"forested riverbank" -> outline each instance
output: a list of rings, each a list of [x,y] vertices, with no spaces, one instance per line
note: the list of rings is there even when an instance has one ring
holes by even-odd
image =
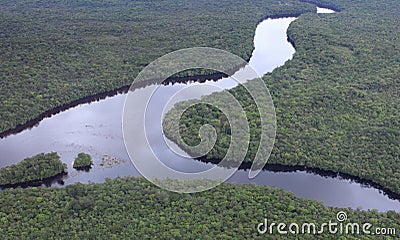
[[[327,207],[320,202],[299,198],[282,190],[250,185],[223,184],[209,191],[193,194],[180,194],[168,192],[157,187],[143,178],[118,178],[112,180],[108,180],[103,184],[76,184],[60,188],[44,188],[8,189],[0,192],[0,236],[4,239],[93,239],[97,238],[108,239],[138,239],[155,238],[192,239],[196,238],[211,239],[263,239],[268,238],[291,239],[337,239],[341,237],[348,239],[370,239],[371,235],[364,234],[361,227],[360,234],[339,234],[339,225],[335,234],[330,234],[326,226],[323,234],[278,234],[276,227],[272,233],[260,234],[256,227],[267,218],[270,223],[298,223],[301,227],[303,223],[315,223],[318,229],[324,223],[340,223],[336,218],[340,210],[347,214],[347,219],[344,223],[372,224],[370,231],[374,233],[376,228],[389,228],[400,229],[399,214],[393,211],[384,213]],[[387,235],[385,239],[395,239],[399,237],[399,232],[393,235]]]
[[[274,148],[268,163],[292,166],[302,166],[343,173],[371,181],[397,194],[400,194],[400,127],[398,107],[400,103],[400,92],[399,71],[400,67],[399,22],[398,14],[400,10],[396,1],[316,1],[319,5],[332,4],[343,11],[330,15],[303,14],[288,29],[289,38],[295,42],[296,52],[292,60],[263,78],[268,86],[275,104],[278,129]],[[205,158],[211,159],[222,159],[229,143],[229,124],[215,110],[205,105],[199,105],[190,109],[184,114],[180,125],[184,140],[190,145],[196,145],[200,139],[196,137],[200,126],[207,122],[216,126],[217,132],[221,133],[216,146]],[[251,144],[245,161],[252,161],[257,151],[260,131],[260,121],[258,112],[251,98],[242,86],[229,90],[243,105],[250,122]],[[167,136],[176,140],[176,133],[168,132],[168,115],[164,127]],[[228,104],[218,99],[218,93],[209,98],[219,104]],[[181,103],[180,108],[185,106],[189,103]],[[177,112],[171,111],[169,117]]]
[[[306,12],[315,12],[314,6],[292,0],[283,2],[274,0],[240,1],[194,1],[188,0],[183,2],[167,1],[112,1],[106,4],[85,1],[50,3],[39,1],[3,1],[1,10],[0,33],[0,41],[3,47],[0,53],[0,103],[0,130],[3,134],[16,132],[48,115],[74,105],[101,93],[124,89],[129,86],[143,67],[164,54],[183,48],[204,46],[220,48],[236,54],[245,59],[249,59],[253,48],[254,29],[259,21],[267,17],[296,16]]]
[[[315,0],[320,6],[333,6],[342,12],[332,15],[316,16],[314,6],[291,1],[216,1],[161,2],[155,1],[110,1],[106,3],[79,1],[71,3],[26,2],[3,1],[0,25],[0,40],[5,47],[0,52],[1,73],[0,120],[0,132],[12,128],[47,110],[81,98],[130,84],[136,73],[150,61],[167,52],[183,47],[203,45],[217,47],[233,52],[247,59],[251,51],[255,22],[269,15],[306,13],[291,25],[288,32],[297,50],[294,58],[285,65],[264,77],[274,99],[278,120],[278,132],[276,144],[270,160],[271,165],[306,167],[328,170],[333,173],[342,172],[370,180],[395,192],[400,193],[399,154],[399,94],[399,38],[398,9],[396,1],[333,0],[329,1]],[[347,223],[372,223],[372,232],[378,228],[397,229],[396,233],[384,239],[399,239],[400,215],[393,211],[381,213],[375,210],[365,211],[324,206],[322,202],[299,198],[282,190],[252,185],[223,184],[209,191],[193,194],[177,194],[162,190],[144,179],[127,177],[108,180],[102,184],[74,184],[63,187],[6,189],[0,192],[0,239],[139,239],[154,238],[191,239],[195,238],[214,239],[263,239],[267,238],[298,239],[370,239],[379,236],[327,234],[278,234],[276,230],[271,234],[258,234],[257,225],[265,221],[303,224],[309,222],[319,225],[336,221],[340,210],[347,214]],[[199,126],[209,119],[221,134],[230,132],[225,120],[219,113],[203,106],[188,110],[182,123],[185,141],[195,145]],[[250,122],[252,140],[247,163],[256,152],[259,123],[257,110],[241,86],[230,91],[243,103]],[[219,139],[222,146],[214,151],[210,157],[221,157],[229,137],[224,135]],[[105,165],[120,161],[106,155],[100,164]],[[24,179],[14,174],[9,178]],[[136,20],[141,24],[140,28],[135,28]],[[103,134],[104,139],[115,136]],[[13,28],[16,33],[6,32]],[[197,9],[203,9],[200,15]]]

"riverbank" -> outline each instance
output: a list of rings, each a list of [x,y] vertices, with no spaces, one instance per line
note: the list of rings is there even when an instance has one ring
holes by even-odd
[[[326,207],[320,202],[298,198],[291,194],[279,189],[250,185],[239,185],[224,183],[209,191],[192,194],[180,194],[169,192],[155,186],[143,178],[116,178],[101,184],[76,184],[62,188],[46,189],[48,188],[10,189],[0,192],[0,209],[3,219],[0,223],[1,233],[11,239],[20,239],[25,237],[31,239],[68,239],[74,236],[79,239],[132,239],[144,239],[154,236],[165,239],[257,239],[272,238],[276,239],[286,236],[290,239],[305,236],[312,236],[313,228],[304,228],[305,233],[295,233],[279,234],[276,227],[272,233],[262,231],[273,223],[298,224],[300,232],[304,223],[311,223],[316,227],[316,231],[324,230],[316,236],[325,239],[337,239],[348,235],[363,239],[370,239],[371,235],[364,232],[362,226],[366,223],[370,223],[369,230],[374,233],[377,228],[387,230],[385,237],[399,238],[399,222],[400,214],[393,211],[382,213],[375,211],[365,211],[342,208]],[[346,235],[345,224],[341,234],[339,225],[344,218],[347,223],[359,224],[360,234],[352,233],[350,229],[356,230],[353,224]],[[333,233],[325,226],[331,222]],[[18,221],[11,221],[7,219],[18,219]],[[297,228],[292,227],[292,232]]]
[[[204,75],[183,76],[177,77],[172,77],[165,79],[160,79],[148,80],[137,83],[120,87],[113,89],[86,96],[80,98],[48,110],[40,114],[36,117],[24,123],[19,123],[16,127],[0,132],[0,139],[33,127],[37,125],[42,120],[51,116],[79,105],[101,100],[119,94],[126,93],[130,90],[138,89],[155,84],[163,84],[165,85],[178,83],[201,82],[208,80],[218,81],[219,79],[228,77],[245,66],[239,66],[229,70],[225,73],[216,73]],[[303,13],[283,13],[281,14],[272,14],[262,18],[259,20],[258,24],[267,19],[275,19],[297,17]],[[252,55],[250,53],[254,51],[254,46],[250,52],[245,55],[250,56]],[[290,42],[295,49],[295,43],[290,39]],[[249,63],[250,57],[245,60]]]
[[[398,93],[399,89],[396,81],[389,79],[397,79],[397,64],[392,60],[398,57],[398,41],[384,41],[377,35],[358,27],[359,23],[367,22],[376,31],[381,31],[395,39],[399,38],[392,29],[398,29],[397,19],[394,11],[387,12],[391,5],[391,1],[384,1],[378,6],[366,3],[352,4],[348,2],[341,3],[340,9],[348,9],[332,15],[320,15],[304,14],[291,24],[288,30],[289,40],[297,50],[292,59],[283,66],[264,77],[273,98],[277,113],[278,130],[276,143],[269,162],[276,164],[311,167],[318,169],[333,170],[380,187],[389,193],[400,194],[399,163],[399,153],[397,144],[400,140],[399,122],[392,119],[400,119],[397,109],[399,104]],[[197,123],[188,125],[189,121],[182,123],[182,132],[189,133],[187,137],[197,133],[196,127],[210,119],[213,111],[205,108],[196,108],[197,115],[204,116],[203,120],[196,119]],[[383,49],[388,48],[392,51],[376,51],[376,56],[372,59],[367,50],[378,45]],[[252,129],[255,133],[258,127],[256,116],[249,119]],[[231,89],[231,93],[238,97],[243,95],[239,89]],[[257,150],[253,141],[249,150],[254,157]],[[224,157],[217,154],[208,158],[222,159]],[[255,110],[248,115],[257,115]],[[374,14],[375,18],[371,19],[369,14]],[[387,62],[384,68],[381,62]],[[370,40],[366,45],[365,38]],[[253,105],[248,109],[256,109]],[[217,127],[224,127],[222,123]]]
[[[62,153],[63,161],[69,162],[78,152],[85,151],[92,153],[97,157],[97,165],[100,164],[101,155],[110,154],[116,158],[125,160],[129,163],[129,157],[124,155],[125,151],[122,138],[118,133],[120,132],[120,126],[119,121],[122,114],[118,109],[123,107],[124,95],[119,95],[112,98],[92,104],[77,107],[61,114],[55,115],[51,119],[47,119],[37,127],[17,135],[13,135],[6,139],[0,147],[4,156],[3,163],[8,160],[12,160],[18,161],[24,157],[32,155],[40,149],[40,151],[51,151],[55,150]],[[65,179],[66,185],[76,182],[88,183],[89,182],[102,182],[106,178],[112,178],[125,175],[139,175],[132,166],[127,163],[120,166],[114,166],[110,169],[96,168],[92,169],[89,173],[77,173],[71,168],[72,175]],[[340,192],[344,192],[349,188],[353,192],[359,191],[358,195],[365,199],[376,199],[377,205],[372,204],[364,208],[380,208],[379,203],[383,204],[387,199],[381,200],[378,192],[372,194],[374,197],[369,196],[368,189],[362,190],[360,186],[351,186],[351,181],[339,181],[337,177],[334,181],[341,186],[333,186]],[[293,181],[299,182],[299,177],[306,178],[313,178],[313,183],[307,184],[319,192],[324,192],[318,187],[319,183],[329,184],[317,177],[314,180],[313,174],[305,174],[301,176],[303,174],[293,174],[294,177],[286,176],[282,179],[278,178],[284,184],[276,186],[283,188],[287,191],[295,191],[293,187]],[[177,161],[176,165],[183,166],[190,165],[194,168],[189,171],[194,171],[202,169],[201,164],[195,164],[192,160],[184,162],[169,156],[164,156]],[[356,203],[344,201],[338,204],[340,206],[351,206],[354,208],[364,203],[357,198]],[[320,196],[314,197],[312,194],[300,192],[300,196],[310,198],[318,199],[327,202],[324,196]],[[26,146],[23,150],[16,153],[8,151],[21,143]],[[171,85],[166,88],[160,85],[159,90],[166,91],[180,88],[179,83],[174,86]],[[237,174],[241,176],[240,182],[246,182],[247,176],[242,171]],[[271,180],[270,172],[266,172],[262,175]],[[387,209],[393,209],[389,203],[389,207],[382,207],[383,211]],[[284,42],[287,36],[285,33],[280,41]],[[328,201],[330,205],[336,206],[337,203]],[[284,58],[288,59],[293,55],[290,53]],[[268,181],[260,183],[266,185],[271,185]],[[279,49],[287,48],[286,46],[279,47]],[[165,101],[162,97],[159,102]],[[299,188],[304,187],[295,185]],[[262,58],[260,61],[265,62]]]
[[[16,134],[33,127],[40,123],[43,119],[48,118],[59,113],[83,104],[94,102],[110,97],[120,94],[126,93],[130,90],[144,88],[151,85],[160,84],[166,85],[171,84],[181,83],[196,82],[203,82],[207,80],[211,80],[216,81],[224,77],[227,77],[227,74],[221,73],[217,73],[213,74],[196,76],[180,77],[168,78],[164,80],[154,80],[144,81],[130,85],[125,86],[115,89],[84,97],[76,100],[64,105],[55,108],[47,111],[41,114],[37,117],[31,120],[12,129],[7,130],[0,133],[0,139],[4,138],[10,135]],[[240,66],[238,69],[242,68]],[[234,72],[234,70],[231,71]]]
[[[357,176],[342,172],[329,170],[316,167],[311,167],[304,165],[286,165],[274,163],[270,163],[266,162],[268,163],[262,168],[264,172],[265,171],[280,173],[281,172],[291,173],[296,172],[302,172],[314,174],[324,177],[329,178],[336,178],[348,180],[362,185],[368,188],[373,188],[377,189],[381,191],[391,199],[396,200],[400,202],[400,194],[393,191],[369,179],[365,179]],[[206,163],[219,164],[222,159],[214,159],[196,158],[196,160]],[[239,169],[243,170],[247,170],[251,169],[252,163],[250,162],[244,162],[240,165]],[[231,168],[233,166],[227,165],[221,165],[227,168]]]
[[[0,81],[2,95],[0,97],[0,130],[2,136],[17,132],[23,128],[34,125],[37,120],[66,108],[112,94],[125,89],[142,69],[152,61],[165,54],[182,48],[204,46],[219,48],[233,53],[245,59],[249,58],[252,51],[253,30],[258,21],[268,16],[298,15],[301,13],[314,11],[311,5],[292,0],[287,0],[285,5],[277,4],[273,1],[265,0],[247,1],[236,1],[225,4],[218,1],[198,2],[195,9],[182,7],[174,1],[163,1],[162,11],[154,11],[139,4],[117,2],[113,5],[114,11],[109,11],[109,5],[86,4],[81,5],[77,2],[58,3],[47,7],[58,17],[55,18],[39,6],[29,5],[25,2],[19,2],[15,5],[5,4],[1,10],[4,33],[4,44],[5,54],[2,55],[0,69],[3,74]],[[86,14],[91,16],[92,21],[86,21]],[[239,34],[230,30],[238,27]],[[104,16],[112,21],[104,22]],[[61,26],[62,31],[54,30]],[[240,5],[241,12],[235,8]],[[35,42],[31,39],[41,39]],[[170,31],[172,25],[174,30]]]

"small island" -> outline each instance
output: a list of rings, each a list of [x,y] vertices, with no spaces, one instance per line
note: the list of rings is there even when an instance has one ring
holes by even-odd
[[[66,174],[67,170],[67,165],[62,163],[59,155],[56,152],[46,153],[41,153],[32,157],[26,158],[20,162],[0,169],[0,187],[13,187],[32,184],[39,184],[46,180],[56,177],[60,175]]]
[[[78,170],[83,170],[87,171],[90,170],[90,169],[93,164],[92,157],[88,154],[81,152],[83,153],[79,153],[76,159],[74,160],[73,167],[74,168]]]

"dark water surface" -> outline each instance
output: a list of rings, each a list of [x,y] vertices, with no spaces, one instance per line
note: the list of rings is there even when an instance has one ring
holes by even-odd
[[[43,120],[36,126],[0,140],[0,168],[15,163],[27,157],[43,152],[57,151],[63,160],[69,167],[69,174],[63,178],[64,184],[98,182],[103,182],[107,178],[113,178],[119,176],[141,176],[133,166],[125,149],[123,140],[121,118],[126,94],[120,94],[87,104],[82,104]],[[377,209],[381,211],[392,210],[400,211],[400,201],[391,199],[378,189],[338,177],[328,177],[304,171],[280,172],[264,170],[254,179],[248,179],[248,170],[239,170],[227,181],[240,184],[253,182],[259,185],[266,185],[282,188],[287,191],[293,192],[296,196],[318,200],[329,206],[348,207],[356,208],[360,206],[364,209]],[[260,75],[264,74],[283,64],[290,59],[295,51],[287,40],[286,31],[289,25],[296,18],[285,18],[281,19],[266,19],[257,26],[254,39],[255,49],[249,63]],[[160,123],[161,113],[168,99],[188,84],[175,84],[166,86],[150,86],[135,90],[135,94],[140,95],[157,87],[157,91],[149,105],[149,126],[154,126],[148,132],[149,140],[157,156],[161,157],[166,165],[177,170],[189,172],[196,172],[208,169],[215,165],[177,156],[169,150],[162,136]],[[73,160],[79,152],[87,152],[93,156],[94,166],[89,172],[77,171],[72,168]],[[226,78],[215,82],[207,80],[206,84],[213,85],[226,89],[237,85],[232,79]],[[210,92],[206,89],[199,88],[197,93],[186,98],[195,98]],[[331,13],[331,10],[318,8],[318,13]],[[61,184],[55,180],[52,185],[57,187]],[[188,83],[194,85],[204,85],[204,83]],[[145,160],[147,153],[143,153],[141,157]]]

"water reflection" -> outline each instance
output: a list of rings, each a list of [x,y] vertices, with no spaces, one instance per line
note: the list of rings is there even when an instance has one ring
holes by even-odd
[[[105,178],[113,178],[119,176],[140,176],[131,163],[125,149],[122,136],[121,123],[122,110],[125,97],[124,93],[98,101],[80,105],[41,121],[36,127],[8,137],[0,140],[0,167],[3,167],[39,153],[55,151],[59,153],[63,161],[69,165],[69,175],[63,178],[64,184],[98,182],[104,182]],[[247,170],[240,170],[227,181],[235,183],[245,183],[254,182],[260,185],[266,185],[282,188],[293,193],[298,196],[322,201],[328,206],[349,207],[356,208],[361,205],[363,209],[394,210],[400,211],[400,204],[398,200],[392,200],[375,188],[368,188],[361,184],[344,179],[325,177],[304,171],[284,172],[264,171],[254,179],[249,180]],[[284,18],[286,19],[265,20],[257,27],[255,35],[255,50],[249,64],[261,75],[283,64],[293,56],[294,49],[286,40],[286,29],[295,18]],[[213,164],[179,157],[166,149],[164,141],[159,141],[160,128],[149,134],[155,150],[166,164],[180,171],[195,172],[210,168]],[[153,100],[153,113],[157,114],[168,96],[186,86],[183,83],[165,86],[159,86],[157,94]],[[90,172],[75,171],[72,167],[72,162],[79,152],[87,152],[93,156],[94,165]],[[231,79],[227,78],[217,82],[207,81],[207,84],[228,88],[235,86]],[[102,159],[106,154],[120,160],[118,164],[102,166]],[[210,93],[200,89],[197,95],[186,96],[188,99]],[[144,87],[136,91],[146,91],[152,87]],[[53,185],[61,185],[56,181]],[[191,83],[196,86],[201,83]],[[327,11],[319,9],[321,13]],[[155,115],[154,120],[160,118]],[[141,157],[145,158],[146,152]]]

